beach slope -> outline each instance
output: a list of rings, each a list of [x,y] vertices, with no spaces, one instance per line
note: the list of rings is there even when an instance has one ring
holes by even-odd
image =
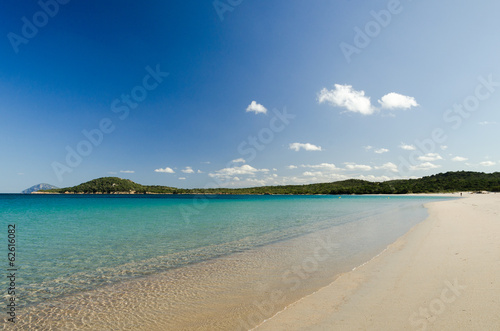
[[[427,204],[429,217],[391,245],[382,253],[367,263],[348,273],[342,275],[329,285],[291,305],[259,326],[257,330],[487,330],[500,330],[500,194],[466,194],[464,198]]]

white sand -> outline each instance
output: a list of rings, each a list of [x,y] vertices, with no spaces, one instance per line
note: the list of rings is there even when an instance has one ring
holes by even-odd
[[[342,275],[331,284],[291,305],[259,326],[257,330],[487,330],[500,330],[500,194],[464,195],[463,199],[426,204],[430,214],[428,219],[418,225],[374,259],[351,272]]]

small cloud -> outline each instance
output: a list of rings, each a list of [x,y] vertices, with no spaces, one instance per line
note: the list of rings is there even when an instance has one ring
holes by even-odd
[[[382,169],[382,170],[386,170],[397,173],[398,172],[398,168],[394,163],[390,162],[386,163],[381,166],[376,167],[374,168],[379,170]]]
[[[426,170],[435,169],[441,167],[438,165],[436,165],[430,162],[425,162],[418,165],[412,166],[411,165],[410,170],[414,171],[417,170]]]
[[[380,154],[384,153],[389,152],[389,150],[385,148],[381,148],[374,151],[374,152],[378,154]]]
[[[131,170],[120,170],[120,173],[124,173],[129,174],[135,173],[135,171]]]
[[[491,121],[482,121],[484,122],[479,122],[479,124],[483,126],[488,125],[492,125],[497,124],[497,122]]]
[[[252,101],[250,105],[247,107],[246,112],[254,112],[257,114],[261,113],[265,114],[267,113],[267,109],[262,105],[255,102],[257,101]]]
[[[211,162],[209,161],[205,161],[200,163],[204,164],[211,164]]]
[[[117,174],[117,172],[111,171],[109,172],[108,173],[108,174],[115,175]]]
[[[442,158],[439,154],[435,153],[429,153],[425,155],[423,155],[418,157],[418,160],[423,161],[432,161],[441,160]]]
[[[374,113],[375,109],[371,104],[370,98],[365,96],[365,91],[357,91],[353,89],[351,85],[345,85],[335,84],[333,90],[329,90],[324,88],[319,92],[318,96],[318,100],[320,104],[326,102],[335,107],[341,107],[346,109],[351,112],[360,113],[364,115],[370,115]]]
[[[246,163],[246,160],[242,158],[238,158],[238,159],[233,160],[230,162],[235,163]]]
[[[468,158],[457,156],[456,156],[452,158],[451,161],[458,162],[463,162],[468,160]]]
[[[446,145],[442,145],[440,146],[441,150],[445,150],[449,147]]]
[[[320,151],[323,149],[319,146],[318,146],[308,143],[291,143],[288,148],[297,152],[301,149],[303,149],[307,151]]]
[[[177,179],[182,180],[186,180],[186,177],[180,177]]]
[[[484,161],[479,163],[481,164],[479,165],[485,166],[487,167],[496,165],[496,162],[490,161]]]
[[[184,173],[194,173],[194,171],[191,167],[187,166],[187,167],[184,168],[186,169],[180,170]]]
[[[396,93],[392,92],[385,95],[378,101],[383,109],[409,109],[412,107],[417,107],[418,103],[416,102],[415,98],[403,95]]]
[[[302,174],[303,176],[314,177],[318,177],[323,176],[323,173],[321,171],[317,171],[311,172],[312,171],[307,171]]]
[[[205,173],[203,171],[199,170],[197,170],[197,173],[200,174]]]
[[[399,147],[404,150],[416,150],[416,147],[414,145],[404,144],[406,143],[401,143],[401,145]]]
[[[286,167],[289,169],[297,169],[298,167],[294,165],[290,165]]]
[[[163,168],[156,169],[153,171],[160,173],[175,173],[175,172],[172,168],[168,167]]]
[[[320,163],[322,164],[312,165],[301,165],[301,167],[317,169],[322,169],[332,171],[340,170],[334,165],[336,164],[324,163]]]
[[[372,167],[368,165],[357,164],[349,162],[343,164],[347,165],[346,166],[345,168],[348,170],[355,170],[368,171],[372,170]]]
[[[371,150],[371,149],[374,147],[369,145],[367,146],[362,147],[367,151]]]

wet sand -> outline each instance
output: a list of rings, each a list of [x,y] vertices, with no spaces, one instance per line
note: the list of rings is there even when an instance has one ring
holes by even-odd
[[[464,194],[464,198],[427,204],[430,216],[370,261],[350,272],[343,274],[329,285],[299,300],[263,323],[255,329],[259,330],[500,330],[500,194]]]

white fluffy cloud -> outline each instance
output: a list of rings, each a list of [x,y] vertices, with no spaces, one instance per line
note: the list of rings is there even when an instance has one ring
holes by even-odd
[[[406,143],[401,143],[401,145],[399,147],[404,150],[416,150],[416,147],[414,145],[404,144]]]
[[[426,161],[430,162],[438,160],[441,160],[442,158],[439,154],[435,153],[429,153],[418,157],[418,160],[422,161]]]
[[[384,153],[389,152],[389,150],[385,148],[380,148],[374,151],[374,152],[378,154],[380,154]]]
[[[496,165],[496,162],[490,161],[482,161],[484,162],[480,162],[480,165],[490,167],[488,166],[492,166]]]
[[[412,107],[417,107],[418,103],[416,102],[415,98],[403,95],[396,93],[392,92],[385,95],[378,101],[383,109],[409,109]]]
[[[351,85],[345,85],[335,84],[333,90],[329,90],[325,88],[321,90],[318,96],[318,100],[320,104],[326,102],[327,102],[334,106],[346,108],[348,111],[360,113],[364,115],[370,115],[374,113],[375,109],[371,104],[370,98],[365,96],[365,91],[357,91],[353,89]]]
[[[246,112],[253,112],[257,114],[261,113],[265,114],[267,113],[267,109],[262,105],[257,103],[256,101],[252,101],[250,105],[247,107]]]
[[[153,171],[160,173],[175,173],[175,172],[172,168],[168,167],[163,168],[156,169]]]
[[[463,162],[468,160],[468,158],[457,156],[456,156],[451,159],[451,160],[455,162]]]
[[[187,166],[185,169],[181,170],[183,173],[194,173],[194,171],[191,167]]]
[[[129,174],[135,173],[135,171],[131,170],[120,170],[120,173],[124,173]]]
[[[186,180],[186,177],[180,177],[177,179],[182,180]]]
[[[290,165],[286,167],[289,169],[297,169],[298,167],[294,165]]]
[[[320,151],[323,149],[319,146],[318,146],[308,143],[292,143],[289,145],[289,149],[293,150],[298,152],[300,149],[303,149],[307,151]]]
[[[425,162],[418,165],[412,166],[411,165],[410,170],[416,171],[417,170],[426,170],[435,169],[441,167],[438,165],[436,165],[430,162]]]
[[[357,164],[349,162],[347,163],[345,163],[345,168],[348,170],[353,170],[368,171],[372,170],[372,167],[368,165]]]
[[[230,162],[234,163],[246,163],[245,159],[241,158],[237,158],[239,159],[235,159]]]
[[[215,173],[209,173],[210,178],[211,177],[215,177],[228,178],[235,176],[248,175],[252,176],[259,172],[269,172],[269,170],[267,169],[257,169],[249,165],[241,165],[243,166],[229,168],[225,168],[214,172]]]
[[[377,169],[385,170],[390,171],[396,173],[398,172],[398,168],[397,165],[391,162],[387,162],[389,163],[386,163],[381,166],[374,167]]]
[[[334,84],[334,89],[330,90],[323,88],[318,94],[318,100],[320,104],[326,102],[333,106],[345,108],[348,111],[358,113],[365,115],[370,115],[379,109],[371,104],[370,97],[366,96],[364,91],[355,91],[351,85]],[[408,109],[418,106],[415,98],[392,92],[385,95],[378,101],[382,109],[387,109],[391,110],[400,109]]]

